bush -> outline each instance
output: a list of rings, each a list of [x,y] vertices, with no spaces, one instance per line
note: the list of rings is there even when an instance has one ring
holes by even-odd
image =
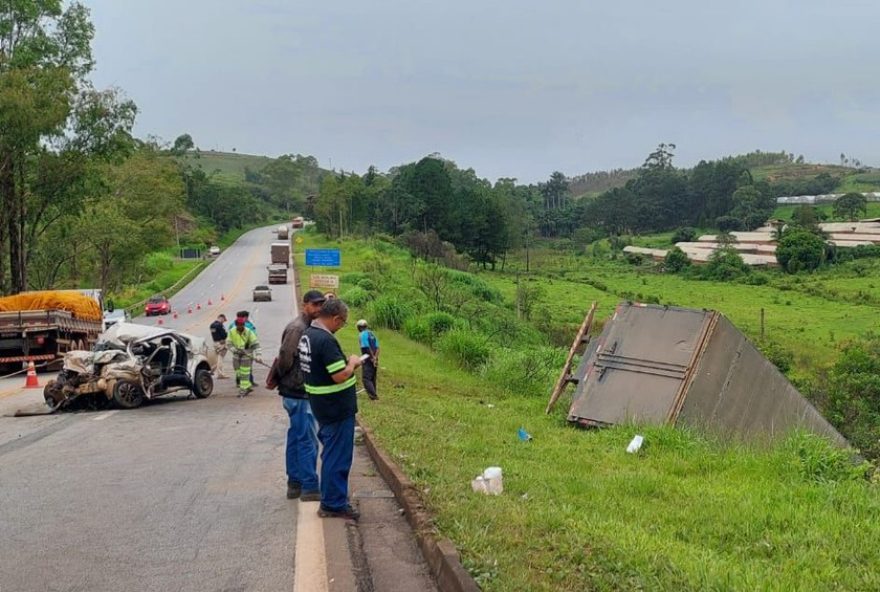
[[[370,294],[362,288],[355,286],[339,296],[340,298],[350,306],[361,307],[367,304],[371,298]]]
[[[779,371],[786,374],[791,368],[794,361],[794,357],[792,353],[773,341],[765,341],[757,345],[758,348],[767,359],[776,366]]]
[[[373,292],[376,290],[376,286],[372,279],[368,278],[364,278],[359,280],[356,284],[358,287],[368,292]]]
[[[369,277],[364,273],[358,272],[352,272],[344,274],[340,277],[340,282],[349,284],[356,285],[361,281]]]
[[[453,284],[458,284],[466,287],[468,292],[477,297],[487,302],[500,303],[503,299],[501,293],[496,289],[480,278],[472,274],[466,273],[459,271],[447,269],[446,273]]]
[[[828,376],[826,414],[830,421],[855,445],[871,458],[880,458],[880,337],[873,334],[861,340],[853,342],[845,346]]]
[[[722,232],[738,231],[742,229],[743,225],[742,221],[738,218],[731,216],[722,216],[715,219],[715,226]]]
[[[172,269],[174,265],[174,257],[168,253],[162,252],[154,252],[145,256],[143,260],[143,270],[147,276],[154,276],[163,271],[166,271]]]
[[[666,271],[673,273],[678,273],[692,264],[690,260],[683,250],[678,247],[674,247],[668,251],[664,261],[664,267]]]
[[[478,369],[487,363],[491,355],[491,349],[485,337],[467,330],[456,328],[445,333],[437,342],[437,349],[446,355],[452,358],[463,368],[473,371]]]
[[[369,314],[373,324],[378,327],[383,327],[395,330],[400,330],[403,326],[406,320],[414,314],[413,306],[398,297],[388,296],[382,296],[373,301],[369,307]]]
[[[697,232],[695,228],[689,227],[683,227],[676,229],[671,240],[673,244],[680,242],[689,242],[693,241],[697,236]]]
[[[707,264],[701,268],[701,276],[706,279],[721,281],[729,281],[740,277],[750,272],[750,270],[736,250],[731,248],[720,248],[712,253]]]
[[[784,234],[778,242],[776,253],[777,260],[782,268],[789,273],[795,273],[805,270],[809,271],[817,268],[825,261],[826,253],[826,244],[823,238],[805,229],[796,229]]]
[[[403,331],[409,338],[419,342],[431,345],[442,335],[448,331],[456,327],[464,329],[464,321],[444,312],[434,312],[421,316],[408,318],[403,325]]]
[[[542,347],[535,347],[524,351],[508,349],[497,350],[490,363],[484,367],[484,376],[511,394],[547,396],[560,372],[565,359],[565,352],[562,348]]]

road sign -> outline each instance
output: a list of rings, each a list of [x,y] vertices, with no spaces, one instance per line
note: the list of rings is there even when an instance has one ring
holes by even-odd
[[[339,276],[331,274],[310,274],[309,288],[338,289],[339,287]]]
[[[295,240],[296,244],[301,244],[303,243],[303,239],[300,237],[296,237]]]
[[[306,249],[305,254],[305,260],[306,266],[340,267],[341,263],[341,258],[339,249]]]

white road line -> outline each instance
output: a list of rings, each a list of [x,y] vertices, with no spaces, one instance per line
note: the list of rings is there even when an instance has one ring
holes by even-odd
[[[93,421],[101,421],[118,412],[118,410],[114,410],[107,412],[97,416],[93,418],[92,417]]]
[[[316,514],[320,502],[306,502],[298,501],[299,506],[297,522],[294,570],[294,592],[327,592],[328,588],[323,528],[322,519]]]

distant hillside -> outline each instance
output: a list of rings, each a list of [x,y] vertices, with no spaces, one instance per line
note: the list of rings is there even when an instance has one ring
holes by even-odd
[[[245,180],[245,168],[258,172],[274,158],[256,155],[211,151],[201,151],[187,154],[184,159],[193,166],[200,167],[207,174],[216,173],[219,178],[232,182],[240,182]]]
[[[811,187],[809,182],[822,175],[832,177],[830,192],[841,193],[852,191],[866,192],[871,191],[880,191],[880,170],[863,167],[857,168],[850,166],[808,163],[792,161],[786,153],[769,153],[757,151],[753,153],[732,157],[741,160],[748,167],[756,181],[767,181],[785,195],[799,194]],[[639,169],[616,169],[611,171],[597,171],[569,178],[570,192],[573,197],[592,196],[616,187],[622,187],[630,179],[637,175]]]

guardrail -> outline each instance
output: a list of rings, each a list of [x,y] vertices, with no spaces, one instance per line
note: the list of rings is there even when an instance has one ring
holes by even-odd
[[[182,289],[191,279],[205,268],[210,262],[206,260],[201,261],[171,286],[165,290],[158,292],[169,298]],[[124,310],[133,317],[138,316],[137,311],[142,311],[149,298],[125,307]]]

